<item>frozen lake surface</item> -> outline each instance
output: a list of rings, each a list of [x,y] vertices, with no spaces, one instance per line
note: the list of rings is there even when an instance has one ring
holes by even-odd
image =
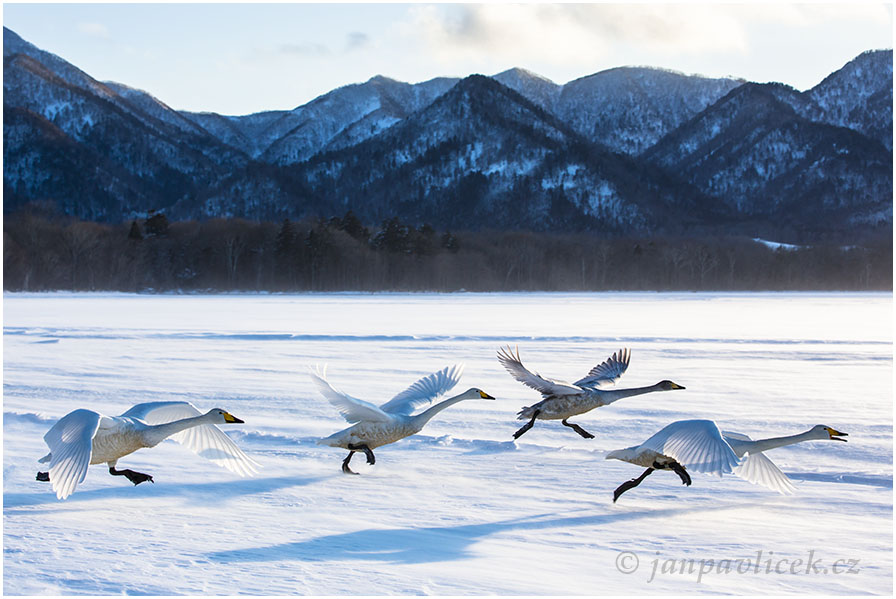
[[[892,295],[888,294],[375,294],[179,296],[96,294],[4,294],[3,587],[4,594],[309,594],[322,595],[457,594],[891,594],[893,590]],[[47,483],[36,482],[37,460],[48,452],[42,437],[57,419],[79,406],[116,416],[139,402],[189,400],[202,411],[221,406],[246,422],[224,430],[264,468],[256,478],[239,478],[170,441],[123,458],[118,466],[152,474],[156,483],[135,486],[95,465],[70,499],[58,501]],[[732,476],[721,479],[695,473],[688,488],[671,472],[658,472],[613,504],[611,491],[643,469],[603,457],[611,450],[638,444],[671,421],[696,418],[716,419],[721,428],[760,438],[794,434],[821,423],[849,433],[849,443],[816,441],[774,450],[767,455],[795,482],[796,494],[785,497]],[[353,396],[381,404],[421,376],[457,362],[467,366],[455,393],[478,385],[498,400],[464,402],[440,413],[420,434],[377,450],[375,467],[356,456],[351,465],[361,476],[345,476],[339,469],[346,452],[314,443],[347,425],[313,387],[306,367],[327,362],[331,382]],[[556,421],[541,421],[515,443],[516,411],[539,400],[538,394],[513,380],[494,358],[499,346],[518,345],[525,366],[553,378],[575,381],[622,346],[632,348],[632,363],[617,385],[622,389],[671,379],[688,389],[633,397],[572,419],[597,436],[587,441]]]

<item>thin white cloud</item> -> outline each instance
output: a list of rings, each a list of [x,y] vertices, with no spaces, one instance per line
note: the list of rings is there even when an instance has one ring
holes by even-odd
[[[281,44],[277,49],[280,54],[307,56],[325,56],[330,54],[329,48],[322,44],[314,43],[307,43],[303,44]]]
[[[89,36],[104,39],[110,39],[111,37],[110,33],[107,27],[103,24],[95,22],[82,22],[77,24],[77,30],[82,33]]]
[[[662,56],[679,57],[711,53],[743,55],[751,51],[751,28],[757,25],[779,25],[792,28],[846,20],[853,22],[893,21],[891,8],[883,4],[792,4],[770,3],[726,4],[682,4],[660,3],[626,4],[505,4],[492,3],[464,5],[417,5],[410,10],[411,19],[401,30],[407,38],[417,39],[439,62],[489,59],[516,64],[537,61],[564,65],[591,64],[626,46]]]
[[[366,33],[354,31],[348,34],[346,41],[346,50],[349,51],[360,49],[366,46],[370,43],[370,38]]]
[[[672,52],[742,51],[746,43],[744,32],[739,22],[722,7],[716,8],[710,5],[687,6],[661,4],[627,5],[599,4],[527,4],[521,5],[482,4],[478,5],[434,5],[417,7],[412,11],[413,19],[404,30],[406,34],[420,37],[435,56],[444,60],[486,53],[495,58],[505,58],[517,61],[535,58],[556,62],[590,62],[604,55],[614,45],[626,43]]]

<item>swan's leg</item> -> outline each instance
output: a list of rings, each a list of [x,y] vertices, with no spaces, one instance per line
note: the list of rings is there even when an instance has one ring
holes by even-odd
[[[36,478],[37,481],[45,482],[49,482],[49,473],[47,472],[38,472]]]
[[[109,465],[109,474],[116,476],[124,476],[135,485],[137,485],[145,481],[154,482],[152,476],[128,469],[118,470],[113,465]]]
[[[375,457],[371,449],[365,444],[348,444],[348,449],[355,451],[363,451],[367,459],[367,463],[371,465],[375,464]]]
[[[649,468],[638,477],[625,482],[618,487],[614,492],[613,502],[615,503],[620,496],[626,491],[639,485],[647,476],[653,472],[654,468]]]
[[[576,424],[567,422],[567,419],[562,419],[562,424],[573,429],[576,432],[584,438],[589,439],[594,438],[594,435],[584,430],[583,428]]]
[[[350,469],[349,464],[352,457],[355,452],[354,450],[350,450],[350,452],[344,460],[342,464],[342,471],[346,474],[352,474],[356,475],[359,474]]]
[[[681,478],[682,484],[690,486],[692,482],[691,478],[686,471],[684,467],[677,462],[673,462],[668,466]]]
[[[517,431],[513,435],[514,439],[517,439],[533,427],[535,422],[537,418],[540,413],[540,410],[535,410],[529,422],[528,422]]]

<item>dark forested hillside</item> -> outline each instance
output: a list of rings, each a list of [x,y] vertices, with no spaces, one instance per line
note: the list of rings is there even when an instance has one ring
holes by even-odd
[[[156,292],[398,290],[410,291],[609,290],[884,290],[892,288],[892,244],[887,237],[858,248],[829,244],[800,247],[775,247],[747,238],[640,236],[599,237],[594,235],[488,231],[468,232],[439,231],[428,225],[413,226],[393,217],[369,229],[351,212],[325,221],[252,222],[240,219],[170,222],[163,214],[114,226],[53,216],[51,205],[32,205],[4,220],[4,289],[16,291],[54,290]]]

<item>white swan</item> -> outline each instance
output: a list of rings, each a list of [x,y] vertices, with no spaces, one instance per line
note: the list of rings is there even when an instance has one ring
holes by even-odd
[[[515,355],[509,346],[498,351],[498,359],[508,372],[518,381],[542,394],[543,400],[531,406],[524,407],[517,415],[519,420],[530,420],[514,434],[516,440],[531,428],[537,419],[548,420],[561,420],[562,424],[573,429],[583,437],[589,439],[595,437],[578,425],[566,422],[568,418],[611,403],[624,398],[656,391],[678,390],[686,388],[667,379],[648,387],[612,390],[598,388],[598,386],[612,384],[626,371],[630,361],[631,352],[627,349],[620,350],[602,363],[592,368],[586,376],[572,384],[543,377],[528,370],[521,362],[518,348]]]
[[[84,479],[90,464],[108,463],[110,474],[124,476],[136,485],[146,481],[154,482],[151,476],[130,470],[116,470],[117,460],[141,448],[153,447],[169,437],[186,446],[196,453],[241,476],[254,474],[258,465],[250,458],[222,431],[215,424],[244,422],[224,410],[216,408],[202,414],[189,402],[150,402],[136,405],[118,417],[109,417],[88,409],[77,409],[63,417],[45,434],[44,439],[51,451],[39,463],[49,462],[49,472],[38,472],[37,480],[50,482],[59,499],[66,499]]]
[[[826,440],[847,441],[839,437],[849,436],[826,425],[817,425],[802,434],[753,441],[746,435],[730,432],[721,432],[712,420],[688,420],[675,422],[665,427],[640,445],[609,452],[605,459],[617,459],[648,468],[643,474],[620,485],[614,492],[614,502],[626,491],[637,486],[653,471],[659,469],[671,469],[679,475],[683,484],[690,485],[692,480],[685,469],[719,475],[732,473],[754,484],[758,484],[783,494],[791,494],[795,488],[787,477],[762,451],[811,440]]]
[[[422,378],[387,402],[379,406],[350,396],[334,388],[326,379],[326,368],[311,372],[311,377],[324,397],[335,407],[352,426],[319,440],[318,444],[348,449],[350,453],[343,461],[342,470],[348,474],[358,474],[349,469],[349,462],[356,451],[365,452],[368,464],[375,464],[375,458],[372,449],[391,443],[419,432],[433,416],[444,409],[460,401],[471,399],[496,399],[478,388],[471,388],[462,394],[445,400],[415,415],[410,414],[418,407],[430,403],[454,387],[459,380],[462,370],[460,366],[448,367]]]

